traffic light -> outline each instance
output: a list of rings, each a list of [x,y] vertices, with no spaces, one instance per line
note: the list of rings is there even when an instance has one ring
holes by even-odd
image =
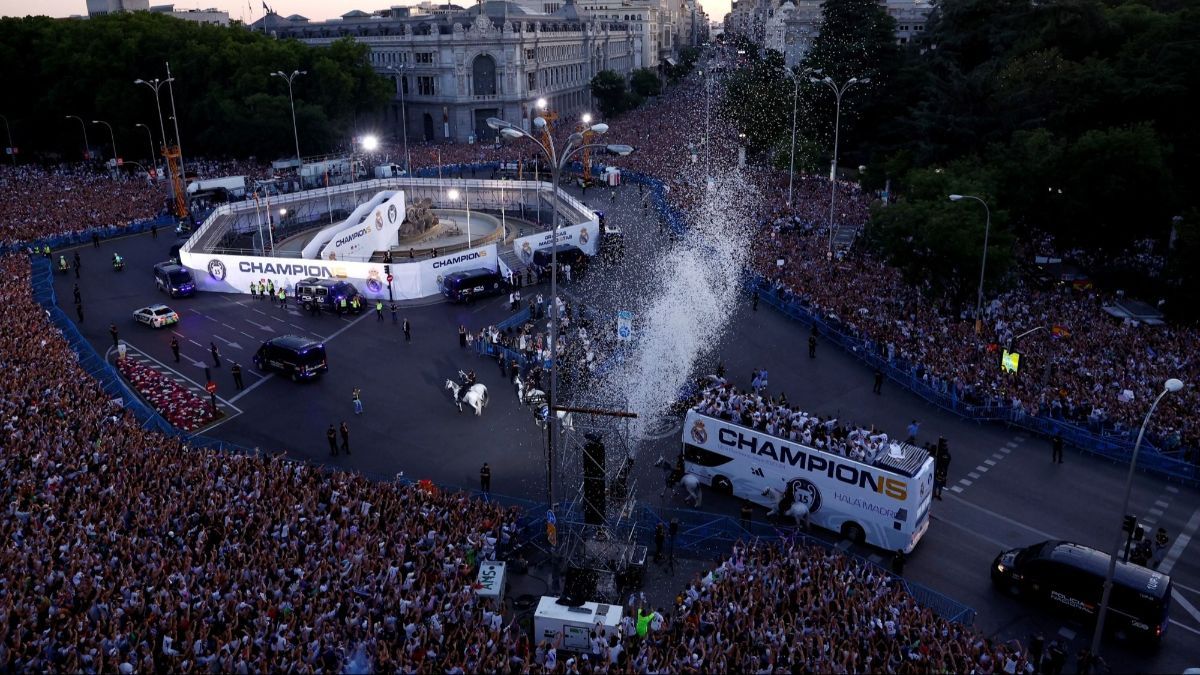
[[[1132,515],[1125,515],[1123,522],[1122,530],[1127,533],[1132,534],[1134,533],[1137,523],[1137,518]]]
[[[384,268],[385,275],[390,275],[391,273],[390,268],[390,264],[386,264],[385,263]]]

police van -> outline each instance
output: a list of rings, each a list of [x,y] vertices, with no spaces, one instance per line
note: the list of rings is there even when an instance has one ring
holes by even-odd
[[[1027,547],[1001,552],[992,563],[991,576],[993,583],[1003,591],[1049,604],[1086,621],[1096,620],[1103,593],[1103,584],[1110,560],[1110,554],[1074,543],[1050,540]],[[1130,563],[1117,561],[1105,627],[1155,644],[1160,641],[1168,626],[1168,615],[1171,598],[1171,578],[1157,571]]]
[[[557,248],[557,261],[559,265],[568,264],[577,269],[582,261],[586,265],[587,254],[578,247],[570,244],[561,244],[556,247],[539,249],[534,252],[532,259],[533,264],[545,267],[550,266],[554,258],[554,249]]]
[[[189,270],[176,262],[162,262],[154,265],[154,275],[157,288],[165,292],[172,298],[193,296],[195,292],[195,282]]]
[[[341,305],[342,300],[346,301],[346,311],[353,311],[353,299],[359,295],[356,287],[352,284],[343,280],[320,279],[315,277],[310,277],[297,282],[294,287],[293,294],[299,303],[307,310],[311,310],[314,303],[318,304],[323,310],[336,311]],[[366,302],[360,302],[360,309],[365,307]]]
[[[755,431],[751,428],[688,410],[683,427],[683,468],[714,490],[770,508],[789,506],[793,502],[802,502],[809,508],[811,524],[839,533],[857,543],[863,542],[891,551],[911,552],[928,528],[934,476],[934,459],[922,448],[905,443],[894,443],[870,462],[856,460]]]
[[[323,343],[308,338],[292,335],[285,335],[270,339],[263,343],[252,358],[255,367],[261,371],[274,371],[290,377],[294,381],[314,378],[328,370],[326,350]]]
[[[499,294],[507,290],[507,284],[499,272],[484,268],[449,273],[442,279],[442,291],[446,298],[453,302],[462,302],[471,301],[479,297]]]

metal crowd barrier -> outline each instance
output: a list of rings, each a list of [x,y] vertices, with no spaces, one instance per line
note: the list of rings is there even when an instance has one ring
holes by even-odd
[[[95,227],[79,232],[40,238],[32,241],[11,243],[0,246],[0,255],[12,252],[22,251],[29,247],[34,247],[39,253],[45,246],[49,245],[53,253],[63,248],[87,244],[92,242],[93,235],[98,235],[102,240],[116,237],[142,233],[150,230],[152,226],[163,227],[173,225],[175,221],[171,216],[165,215],[151,219],[137,222],[124,226],[111,225],[99,227]]]
[[[1130,461],[1135,440],[1127,434],[1098,433],[1068,421],[1017,409],[994,401],[971,403],[958,398],[953,387],[943,381],[931,386],[920,374],[923,368],[899,358],[890,359],[880,354],[875,343],[846,334],[841,329],[792,299],[782,297],[764,278],[756,276],[749,282],[761,300],[793,319],[817,327],[822,336],[869,366],[880,370],[889,380],[900,385],[940,408],[976,422],[998,421],[1044,436],[1062,435],[1065,444],[1077,447],[1086,452],[1120,464]],[[1138,469],[1147,473],[1192,486],[1200,486],[1200,469],[1194,464],[1168,456],[1150,439],[1144,439],[1138,459]]]

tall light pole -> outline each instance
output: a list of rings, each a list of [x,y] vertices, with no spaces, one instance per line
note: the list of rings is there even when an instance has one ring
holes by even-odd
[[[102,124],[106,126],[110,132],[110,138],[112,143],[113,151],[114,166],[115,166],[118,155],[113,127],[108,122],[101,120],[92,120],[92,124]]]
[[[65,118],[78,120],[81,125],[85,145],[84,150],[84,160],[90,159],[90,148],[87,135],[85,122],[81,117],[74,115],[66,115]]]
[[[412,177],[411,163],[407,141],[406,101],[404,86],[406,79],[402,72],[406,66],[402,65],[398,67],[388,65],[387,69],[397,74],[397,87],[399,91],[401,99],[403,142],[405,157],[405,164],[406,176]]]
[[[152,167],[157,171],[157,165],[153,145],[153,139],[151,129],[145,124],[136,122],[135,127],[141,127],[146,131],[148,138],[148,142],[150,153],[149,155]]]
[[[168,86],[169,95],[171,106],[172,116],[176,142],[175,147],[179,155],[180,170],[182,183],[186,192],[186,171],[184,158],[182,152],[181,136],[179,131],[178,122],[178,118],[173,93],[173,83],[174,79],[171,75],[170,71],[169,62],[166,62],[166,71],[168,78],[164,81]]]
[[[785,67],[781,70],[794,82],[792,125],[790,159],[788,193],[787,205],[791,208],[793,201],[795,150],[797,127],[798,93],[801,81],[801,74],[793,72],[790,68]],[[819,71],[808,71],[811,72],[821,72]]]
[[[811,77],[810,82],[828,85],[834,93],[836,100],[835,127],[835,141],[830,173],[831,189],[829,228],[829,248],[827,254],[831,262],[833,257],[833,240],[835,224],[836,171],[838,158],[840,123],[840,110],[842,98],[846,91],[855,84],[865,84],[870,82],[870,78],[851,78],[839,87],[831,77],[827,76],[823,78]]]
[[[1185,384],[1179,379],[1171,378],[1164,383],[1164,387],[1150,407],[1140,428],[1131,457],[1125,488],[1125,492],[1120,521],[1116,534],[1115,543],[1111,553],[1103,588],[1101,603],[1093,636],[1090,653],[1093,658],[1098,655],[1106,617],[1109,606],[1117,558],[1121,551],[1124,541],[1124,516],[1128,511],[1133,481],[1140,445],[1149,422],[1158,404],[1167,394],[1180,391]]]
[[[167,144],[167,138],[165,132],[165,125],[161,106],[160,89],[163,84],[167,84],[171,78],[166,81],[155,78],[151,80],[136,79],[134,83],[144,85],[148,87],[153,91],[156,101],[156,108],[160,124],[160,137],[162,141],[163,154],[165,155]],[[164,167],[167,168],[166,174],[171,186],[172,198],[178,200],[175,181],[170,175],[169,162],[164,155]]]
[[[16,164],[16,154],[12,138],[11,129],[7,117],[3,115],[0,115],[0,119],[3,119],[6,129],[8,143],[6,147],[12,152],[11,156],[14,167]]]
[[[548,446],[546,493],[548,508],[553,513],[554,505],[554,472],[556,452],[554,438],[556,415],[557,378],[558,368],[557,338],[559,326],[557,280],[557,240],[559,225],[559,183],[562,171],[573,156],[584,149],[603,148],[618,155],[627,156],[635,149],[629,145],[591,143],[585,143],[584,132],[574,132],[568,138],[566,145],[560,154],[551,134],[545,133],[545,142],[518,126],[498,118],[490,118],[486,121],[489,127],[509,139],[526,138],[533,141],[550,164],[552,173],[552,186],[553,194],[551,231],[551,320],[549,346],[551,356],[550,381],[548,396],[550,418],[547,422]],[[547,127],[547,120],[540,115],[534,119],[533,128],[534,133],[544,132]],[[589,127],[586,132],[601,135],[608,131],[608,124],[598,123]]]
[[[980,279],[977,292],[976,319],[976,333],[980,335],[982,328],[982,317],[983,287],[985,275],[988,246],[988,242],[990,230],[990,209],[985,201],[981,198],[976,196],[952,194],[949,199],[956,202],[965,199],[975,200],[983,205],[985,209],[986,218],[985,225],[985,234],[981,266]]]
[[[300,175],[303,163],[301,158],[298,137],[298,130],[295,113],[293,89],[293,82],[296,77],[300,75],[305,75],[307,71],[294,70],[290,75],[278,70],[270,75],[285,79],[288,85],[289,97],[291,108],[296,154],[298,165],[297,173]]]

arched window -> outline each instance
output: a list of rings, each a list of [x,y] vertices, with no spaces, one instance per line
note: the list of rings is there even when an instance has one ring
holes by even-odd
[[[481,54],[474,59],[472,64],[473,84],[473,95],[493,95],[497,94],[496,73],[496,60],[488,54]]]

